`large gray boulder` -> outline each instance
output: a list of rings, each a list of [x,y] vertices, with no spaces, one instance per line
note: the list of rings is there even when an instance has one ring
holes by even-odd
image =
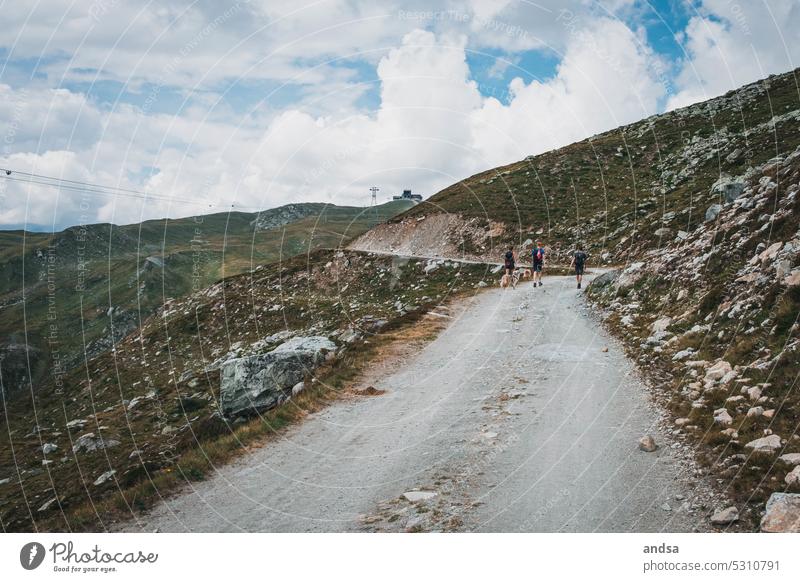
[[[605,289],[616,282],[620,275],[620,270],[610,270],[594,278],[590,285],[591,290],[596,291]]]
[[[322,363],[328,354],[335,351],[336,345],[326,337],[314,336],[310,337],[295,337],[267,353],[229,360],[220,367],[221,378],[220,399],[223,413],[228,416],[252,413],[269,409],[281,403],[290,396],[292,388],[304,380],[305,376]]]
[[[744,191],[745,187],[745,184],[742,178],[736,178],[725,175],[723,175],[711,186],[711,194],[721,196],[725,203],[730,203],[737,199]]]

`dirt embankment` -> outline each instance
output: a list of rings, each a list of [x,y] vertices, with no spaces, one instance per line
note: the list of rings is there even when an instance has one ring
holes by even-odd
[[[504,234],[506,229],[503,223],[474,218],[466,219],[456,214],[441,214],[436,214],[406,218],[400,221],[379,225],[358,238],[350,244],[349,248],[354,250],[415,256],[445,258],[457,258],[482,261],[496,261],[501,251],[499,239]]]

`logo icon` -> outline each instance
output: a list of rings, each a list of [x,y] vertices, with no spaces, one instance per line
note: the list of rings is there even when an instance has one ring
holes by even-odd
[[[23,568],[27,570],[33,570],[40,566],[45,557],[45,549],[43,545],[37,542],[30,542],[23,546],[20,552],[20,562]]]

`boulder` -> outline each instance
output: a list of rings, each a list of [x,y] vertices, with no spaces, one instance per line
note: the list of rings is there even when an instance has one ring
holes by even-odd
[[[620,274],[620,270],[613,270],[604,273],[600,275],[593,279],[590,286],[591,290],[601,290],[607,287],[615,282],[618,278]]]
[[[266,410],[276,406],[288,398],[292,389],[304,380],[305,376],[322,363],[327,355],[334,352],[337,346],[327,338],[320,336],[295,337],[267,353],[231,360],[222,364],[221,371],[220,400],[223,413],[227,416],[232,416]]]
[[[747,443],[744,447],[751,449],[756,452],[772,454],[781,448],[781,440],[779,436],[774,434],[754,440]]]
[[[112,439],[105,439],[101,437],[96,437],[93,433],[89,432],[79,437],[75,442],[73,446],[73,452],[91,452],[102,449],[109,448],[119,445],[119,441]]]
[[[731,506],[715,513],[710,520],[712,525],[719,526],[728,525],[739,520],[739,513],[737,507]]]
[[[760,523],[760,528],[762,532],[773,533],[800,533],[800,494],[780,493],[777,492],[772,494],[767,502],[765,514]]]
[[[42,446],[42,450],[43,454],[47,455],[54,452],[58,450],[58,446],[56,444],[52,443],[46,443]]]

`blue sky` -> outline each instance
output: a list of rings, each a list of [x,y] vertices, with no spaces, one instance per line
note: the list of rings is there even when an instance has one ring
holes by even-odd
[[[27,223],[57,228],[79,221],[131,222],[163,215],[187,215],[209,207],[267,207],[307,199],[346,204],[365,203],[367,187],[379,178],[385,195],[409,186],[426,195],[475,172],[573,141],[665,110],[710,98],[740,85],[794,67],[799,45],[800,9],[794,0],[735,3],[723,0],[641,2],[637,0],[515,2],[507,0],[448,0],[423,2],[328,0],[308,4],[278,0],[227,2],[169,0],[162,4],[53,0],[47,6],[16,3],[5,8],[0,45],[4,167],[149,191],[176,202],[98,199],[87,206],[76,193],[6,183],[0,202],[0,227]],[[178,201],[197,199],[197,206]]]

